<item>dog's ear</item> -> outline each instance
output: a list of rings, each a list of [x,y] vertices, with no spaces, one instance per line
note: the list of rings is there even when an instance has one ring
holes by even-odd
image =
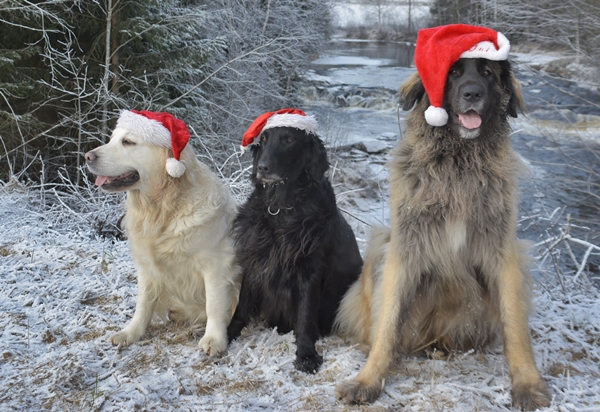
[[[519,113],[525,113],[526,109],[526,105],[523,99],[520,84],[514,76],[512,72],[510,61],[499,62],[501,66],[501,82],[504,88],[504,94],[508,97],[508,101],[506,104],[506,113],[513,118],[517,118]]]
[[[526,109],[526,105],[523,99],[520,83],[511,75],[510,83],[511,87],[507,88],[510,93],[510,99],[508,103],[507,109],[507,113],[513,118],[517,118],[518,112],[525,113]]]
[[[327,158],[327,153],[324,145],[321,139],[315,134],[309,133],[307,134],[309,145],[309,150],[307,151],[306,170],[310,178],[318,182],[322,180],[325,173],[329,167],[329,164]]]
[[[404,84],[400,87],[399,94],[403,110],[407,111],[411,110],[416,103],[423,98],[425,93],[425,89],[418,73],[416,72],[408,78]]]

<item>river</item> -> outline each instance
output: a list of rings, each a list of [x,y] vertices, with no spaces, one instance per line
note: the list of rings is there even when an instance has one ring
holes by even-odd
[[[532,172],[521,180],[520,219],[519,236],[539,243],[560,235],[562,231],[569,230],[573,237],[600,245],[600,226],[598,217],[600,209],[600,107],[588,102],[600,102],[599,93],[568,79],[562,79],[534,69],[532,56],[518,53],[513,56],[515,73],[522,85],[523,95],[529,110],[528,114],[513,121],[513,146],[529,165]],[[386,200],[385,183],[377,183],[386,179],[385,163],[388,151],[401,138],[405,113],[398,109],[397,89],[413,72],[413,46],[405,43],[381,43],[365,41],[336,41],[313,62],[309,76],[310,84],[305,91],[305,105],[317,114],[324,127],[322,135],[330,147],[343,149],[343,158],[359,159],[363,164],[369,164],[374,170],[362,173],[379,176],[374,181],[383,189],[375,196],[381,204],[375,209],[383,209]],[[578,265],[558,247],[545,264],[558,263],[564,273],[575,273]],[[599,284],[600,257],[592,252],[587,261],[587,268],[594,283]],[[371,224],[369,214],[374,209],[354,198],[353,203],[361,212],[358,218]],[[376,211],[378,222],[387,223],[388,215],[384,212]],[[580,258],[585,251],[585,247],[574,245],[574,255]],[[539,246],[536,252],[542,254],[545,247]]]

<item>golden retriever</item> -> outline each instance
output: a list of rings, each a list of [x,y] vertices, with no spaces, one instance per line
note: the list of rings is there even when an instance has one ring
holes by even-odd
[[[110,338],[114,345],[130,345],[142,337],[154,314],[165,320],[197,322],[206,322],[205,334],[198,344],[209,355],[220,355],[227,347],[227,327],[237,303],[242,273],[234,258],[234,252],[230,235],[230,226],[236,212],[236,205],[229,191],[209,168],[198,160],[190,144],[181,151],[181,161],[185,166],[185,173],[179,178],[170,176],[165,169],[165,163],[171,152],[169,148],[163,147],[133,131],[117,125],[109,142],[85,154],[86,163],[90,171],[97,176],[96,184],[108,192],[127,191],[126,210],[124,224],[137,270],[138,292],[136,307],[132,320],[125,328]]]
[[[370,403],[379,396],[392,361],[397,354],[415,354],[436,348],[443,351],[480,349],[502,337],[512,383],[512,397],[514,406],[528,410],[549,405],[551,396],[535,365],[528,325],[528,313],[530,305],[530,277],[527,268],[526,248],[516,237],[517,213],[517,176],[523,168],[521,160],[511,149],[508,116],[516,117],[524,108],[519,86],[512,74],[509,61],[494,61],[481,58],[461,58],[449,69],[443,105],[449,116],[448,126],[434,127],[427,123],[424,114],[430,102],[419,74],[415,73],[399,90],[404,102],[403,110],[415,109],[408,115],[405,136],[394,150],[389,164],[391,228],[375,228],[372,233],[361,276],[345,296],[336,319],[337,328],[343,334],[354,337],[371,347],[366,365],[353,380],[337,385],[337,397],[348,403]]]

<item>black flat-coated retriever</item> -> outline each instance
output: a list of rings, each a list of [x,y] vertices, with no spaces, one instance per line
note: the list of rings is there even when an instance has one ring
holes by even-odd
[[[270,327],[276,327],[281,334],[294,330],[297,344],[295,368],[308,373],[315,373],[324,360],[316,351],[315,343],[318,338],[329,334],[342,297],[361,272],[362,260],[353,231],[338,210],[333,189],[325,174],[329,166],[323,142],[313,133],[290,127],[275,127],[264,131],[260,136],[260,144],[251,147],[254,158],[251,178],[256,187],[248,200],[241,208],[233,226],[237,258],[243,270],[243,278],[238,306],[228,328],[228,336],[231,341],[239,336],[243,328],[253,318],[265,319]]]

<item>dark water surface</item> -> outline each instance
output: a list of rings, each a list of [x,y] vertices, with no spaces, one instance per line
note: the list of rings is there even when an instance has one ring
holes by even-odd
[[[367,41],[336,41],[331,43],[330,48],[321,54],[317,60],[313,61],[313,65],[317,67],[323,66],[328,68],[337,67],[364,66],[391,67],[412,67],[414,56],[414,45],[407,43],[387,43]]]

